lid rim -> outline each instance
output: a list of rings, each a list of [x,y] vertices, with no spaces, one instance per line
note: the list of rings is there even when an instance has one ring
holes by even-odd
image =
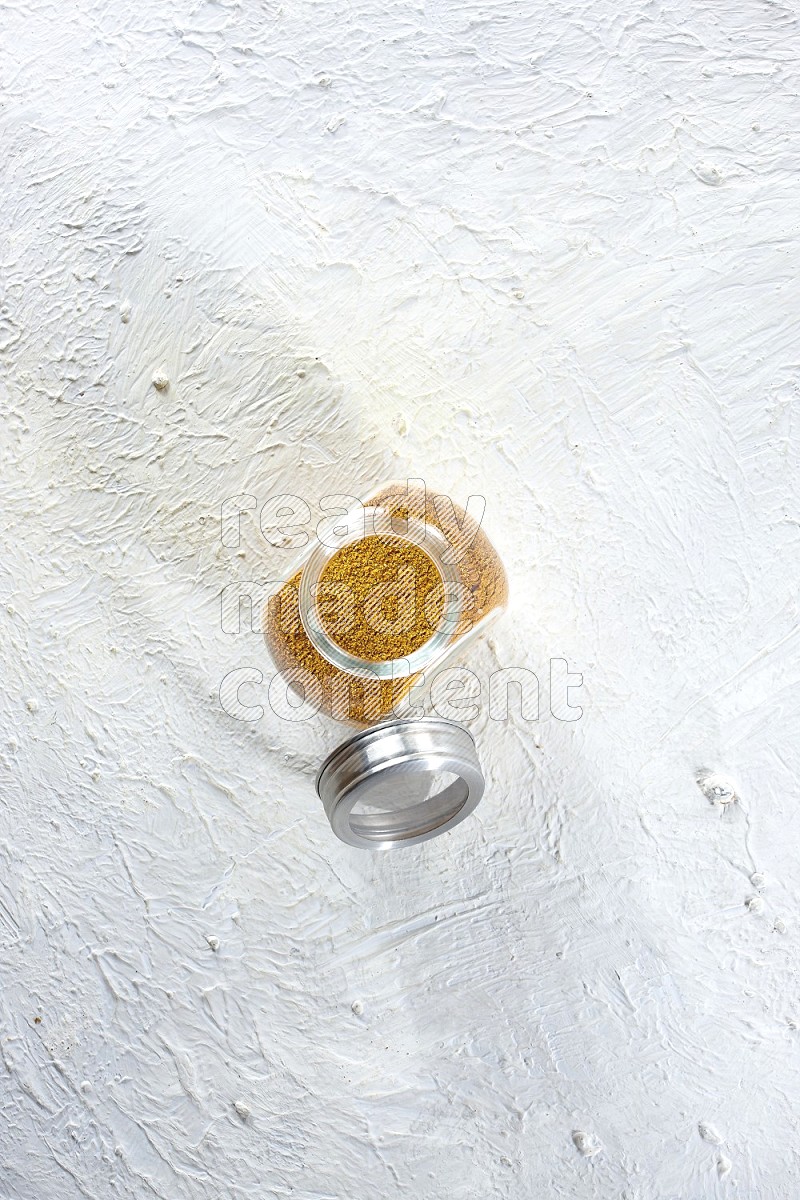
[[[472,733],[458,723],[437,716],[405,719],[398,718],[361,730],[333,749],[320,766],[316,779],[316,789],[334,833],[339,839],[352,846],[367,849],[392,849],[419,843],[452,829],[474,811],[483,794],[485,783]],[[385,836],[363,832],[363,825],[358,819],[351,823],[351,813],[361,794],[390,771],[401,775],[444,770],[456,776],[461,786],[454,792],[455,784],[450,784],[439,792],[394,813],[385,828]],[[409,824],[402,820],[405,811]]]
[[[406,726],[419,722],[425,722],[428,727],[433,728],[434,724],[465,734],[475,747],[475,739],[466,727],[449,719],[436,716],[428,716],[419,718],[409,718],[397,717],[388,719],[358,731],[333,748],[322,762],[315,776],[315,787],[319,796],[319,785],[323,774],[330,766],[338,754],[349,749],[362,741],[377,733],[383,732],[387,733],[396,726]]]

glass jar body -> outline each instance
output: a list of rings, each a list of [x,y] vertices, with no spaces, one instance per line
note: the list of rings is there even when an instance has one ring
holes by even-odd
[[[411,690],[429,683],[433,671],[480,633],[507,605],[508,580],[500,559],[480,523],[443,493],[429,491],[422,481],[392,482],[374,488],[362,503],[328,523],[305,550],[285,581],[268,599],[264,616],[264,634],[271,657],[288,684],[327,715],[360,728],[409,711]],[[325,595],[326,573],[337,554],[359,543],[368,549],[367,537],[407,552],[421,550],[433,566],[441,588],[441,605],[426,604],[431,617],[429,635],[420,644],[389,639],[386,645],[402,647],[400,654],[391,648],[377,657],[347,648],[331,633],[330,594]],[[398,576],[399,605],[403,607],[402,580]]]

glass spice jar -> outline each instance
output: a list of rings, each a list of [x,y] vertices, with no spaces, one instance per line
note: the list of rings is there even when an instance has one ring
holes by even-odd
[[[347,843],[373,849],[414,844],[452,828],[474,810],[484,786],[472,738],[463,727],[441,718],[410,716],[412,688],[430,681],[434,669],[481,632],[504,609],[509,591],[503,564],[479,523],[443,493],[429,492],[422,480],[384,484],[346,512],[322,525],[285,582],[267,600],[263,629],[272,660],[289,685],[321,712],[364,730],[338,747],[321,766],[316,785],[335,833]],[[430,777],[444,771],[453,781],[433,792]]]

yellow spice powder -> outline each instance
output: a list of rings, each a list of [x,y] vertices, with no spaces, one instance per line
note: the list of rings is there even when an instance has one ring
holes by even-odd
[[[393,660],[407,656],[425,644],[437,629],[444,609],[444,594],[441,576],[434,562],[418,545],[397,537],[372,535],[348,544],[335,553],[320,576],[317,600],[321,623],[336,644],[353,656],[373,662]]]
[[[268,602],[265,612],[264,626],[265,638],[275,665],[296,690],[298,681],[306,699],[315,699],[305,692],[307,680],[313,681],[318,690],[321,710],[336,719],[366,726],[385,717],[413,686],[417,675],[394,680],[354,678],[336,668],[317,651],[306,634],[300,614],[299,587],[301,572],[297,571]]]

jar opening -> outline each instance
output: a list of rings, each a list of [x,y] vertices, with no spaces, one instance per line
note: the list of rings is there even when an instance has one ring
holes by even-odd
[[[301,574],[299,593],[300,619],[313,646],[333,665],[350,674],[368,678],[399,678],[421,670],[450,642],[461,615],[461,584],[455,567],[448,560],[448,541],[438,529],[409,517],[406,531],[399,533],[386,509],[361,507],[351,519],[337,517],[324,532]]]

